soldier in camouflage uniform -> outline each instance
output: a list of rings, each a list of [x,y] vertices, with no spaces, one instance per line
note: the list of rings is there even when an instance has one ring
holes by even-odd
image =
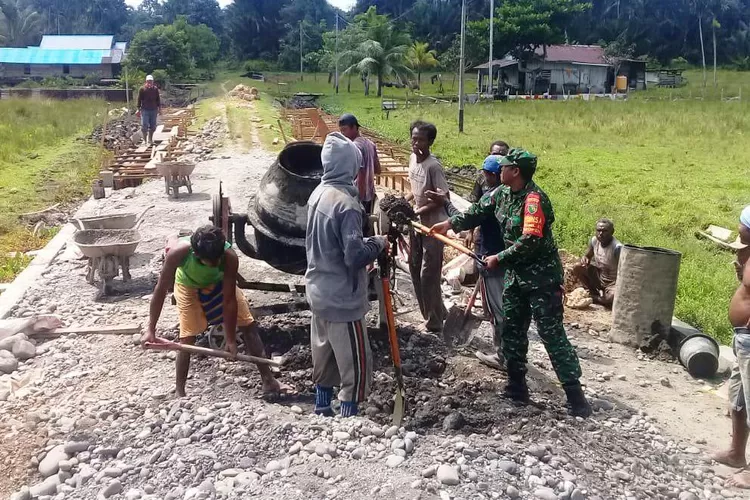
[[[488,268],[506,267],[505,275],[503,347],[509,378],[504,394],[512,399],[525,402],[530,399],[526,383],[528,340],[527,334],[532,316],[537,323],[539,333],[558,377],[566,393],[572,415],[587,417],[592,411],[583,393],[579,380],[581,373],[580,364],[574,349],[567,337],[563,324],[563,269],[551,230],[554,214],[549,198],[532,180],[536,168],[537,158],[523,149],[514,149],[502,160],[501,182],[505,185],[490,197],[483,197],[463,214],[454,216],[448,221],[433,226],[431,231],[444,234],[451,228],[456,232],[474,228],[490,217],[496,217],[504,233],[505,250],[484,259]]]

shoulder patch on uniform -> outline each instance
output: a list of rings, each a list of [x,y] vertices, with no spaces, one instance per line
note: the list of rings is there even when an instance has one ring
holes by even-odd
[[[541,199],[540,194],[536,192],[528,194],[525,201],[523,227],[522,235],[531,235],[539,237],[543,237],[543,230],[545,223],[545,218],[544,213],[541,207]]]

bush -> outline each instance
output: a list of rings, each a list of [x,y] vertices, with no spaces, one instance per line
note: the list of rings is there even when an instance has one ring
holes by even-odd
[[[101,80],[101,76],[96,73],[86,74],[83,80],[83,84],[87,86],[93,86],[99,84]]]
[[[75,80],[70,77],[60,77],[56,76],[54,77],[46,77],[40,82],[40,86],[44,88],[63,88],[73,86],[76,84]]]
[[[167,71],[163,69],[153,69],[152,75],[155,81],[159,88],[164,88],[168,85],[169,81],[169,76]]]
[[[678,57],[671,60],[669,66],[672,69],[683,69],[681,70],[689,69],[690,65],[688,61],[684,58],[682,57]]]
[[[268,61],[258,59],[260,60],[249,60],[245,62],[243,67],[245,72],[271,72],[278,71],[278,64]]]

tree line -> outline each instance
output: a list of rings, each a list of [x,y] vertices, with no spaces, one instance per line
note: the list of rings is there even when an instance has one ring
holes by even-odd
[[[135,9],[120,0],[0,0],[0,45],[22,47],[38,43],[42,34],[114,34],[119,40],[132,41],[143,64],[159,63],[159,68],[181,76],[195,69],[207,71],[219,56],[236,60],[261,60],[279,69],[298,70],[301,56],[306,71],[331,71],[337,60],[346,77],[369,74],[377,78],[379,90],[385,82],[385,76],[400,75],[420,79],[422,71],[438,66],[447,71],[457,69],[461,0],[358,0],[352,12],[340,12],[324,0],[235,0],[222,10],[216,0],[145,0]],[[666,65],[677,59],[700,65],[704,61],[750,69],[750,0],[495,0],[494,52],[498,57],[509,52],[523,57],[538,47],[556,43],[607,44],[614,53],[650,58],[655,64]],[[487,59],[490,0],[467,0],[467,66],[480,63]],[[335,50],[335,23],[339,20],[339,51]],[[158,59],[170,53],[168,62]]]

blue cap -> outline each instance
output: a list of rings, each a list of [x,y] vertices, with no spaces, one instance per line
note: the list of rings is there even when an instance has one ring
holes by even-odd
[[[490,155],[485,158],[482,166],[482,170],[492,173],[496,174],[500,172],[501,168],[501,164],[500,163],[503,157],[499,155]]]

